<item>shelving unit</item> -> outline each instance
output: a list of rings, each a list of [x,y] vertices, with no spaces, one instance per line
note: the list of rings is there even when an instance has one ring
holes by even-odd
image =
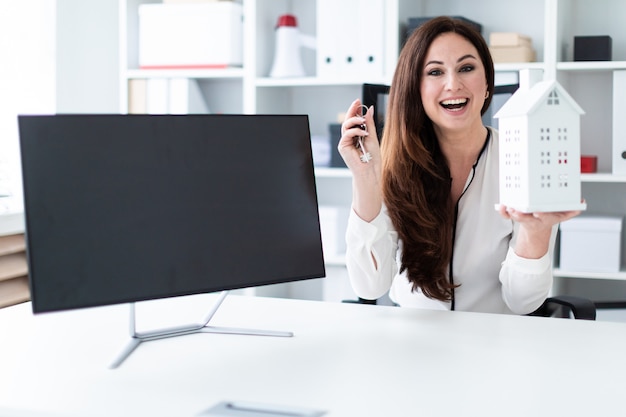
[[[0,236],[0,308],[12,305],[26,301],[30,299],[30,294],[28,284],[28,269],[25,250],[26,250],[24,235],[20,233]]]
[[[586,112],[581,121],[582,153],[598,156],[598,173],[582,175],[582,193],[588,204],[587,215],[610,215],[623,217],[626,213],[626,175],[612,175],[612,142],[613,138],[612,125],[613,120],[612,99],[614,92],[612,81],[613,71],[626,69],[626,39],[621,18],[626,12],[626,4],[613,0],[594,1],[584,0],[556,1],[553,7],[558,8],[558,18],[555,26],[557,30],[557,54],[555,67],[558,78]],[[593,299],[607,298],[611,301],[626,299],[626,291],[623,285],[616,281],[626,281],[626,239],[622,231],[621,248],[621,270],[616,273],[599,273],[579,271],[564,271],[556,267],[555,277],[598,280],[597,289],[609,281],[614,281],[611,289],[595,294],[582,294]],[[573,62],[573,36],[594,36],[596,35],[609,35],[612,39],[612,61],[594,62]],[[562,282],[564,292],[576,293],[577,280],[568,279]]]
[[[400,47],[407,18],[416,16],[461,15],[482,24],[485,38],[492,32],[519,32],[532,38],[538,62],[496,64],[496,74],[514,74],[523,69],[540,70],[557,78],[586,112],[581,121],[582,153],[598,155],[599,174],[583,174],[583,196],[588,200],[588,214],[604,214],[623,215],[626,211],[626,177],[611,175],[612,107],[612,71],[626,69],[626,35],[623,30],[623,17],[626,13],[626,3],[620,0],[529,0],[522,2],[503,2],[499,0],[481,0],[477,2],[458,0],[393,0],[385,2],[385,16],[380,19],[386,27],[384,75],[378,79],[363,78],[358,73],[348,77],[321,78],[316,76],[315,52],[302,48],[302,58],[307,77],[292,79],[274,79],[267,76],[272,63],[275,37],[274,27],[279,16],[288,13],[297,15],[300,33],[315,35],[318,19],[315,0],[241,0],[244,15],[243,66],[226,70],[182,71],[147,71],[138,69],[138,4],[159,1],[141,0],[120,0],[120,112],[127,112],[127,85],[129,79],[159,77],[187,77],[197,79],[212,111],[236,112],[249,114],[260,113],[309,114],[312,135],[328,135],[328,124],[336,121],[338,114],[344,111],[352,100],[360,96],[362,83],[390,83]],[[351,198],[351,176],[345,168],[316,168],[320,205],[349,205]],[[574,35],[610,35],[613,40],[613,62],[572,62]],[[618,274],[594,274],[555,270],[557,276],[618,280],[626,280],[626,267]],[[341,268],[341,256],[328,255],[328,265]],[[622,243],[622,261],[626,261],[626,244]]]

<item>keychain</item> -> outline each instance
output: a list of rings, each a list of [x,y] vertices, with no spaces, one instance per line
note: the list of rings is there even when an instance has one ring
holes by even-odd
[[[363,141],[363,136],[358,136],[356,146],[361,149],[362,154],[360,158],[363,163],[368,163],[372,158],[370,152],[367,152],[364,146]],[[367,128],[365,124],[363,124],[359,126],[359,127],[366,132],[367,132]],[[366,113],[368,109],[366,105],[361,105],[361,114],[362,112],[362,108],[365,108]]]

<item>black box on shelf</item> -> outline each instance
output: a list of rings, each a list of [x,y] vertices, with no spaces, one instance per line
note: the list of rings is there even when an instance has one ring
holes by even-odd
[[[574,36],[574,61],[612,61],[612,38],[609,36]]]
[[[330,167],[334,167],[345,168],[347,167],[343,159],[339,153],[338,149],[338,145],[341,138],[341,124],[333,123],[329,125],[330,142],[331,154],[330,163]]]

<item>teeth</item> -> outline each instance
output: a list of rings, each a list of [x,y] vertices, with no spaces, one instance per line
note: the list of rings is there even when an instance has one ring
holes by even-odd
[[[456,105],[465,104],[467,101],[467,99],[456,99],[452,100],[446,100],[442,102],[442,105]]]

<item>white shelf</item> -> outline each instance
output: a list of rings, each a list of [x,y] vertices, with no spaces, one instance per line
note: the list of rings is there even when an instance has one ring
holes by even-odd
[[[610,272],[594,272],[572,271],[564,271],[558,268],[553,270],[553,275],[556,277],[579,278],[590,279],[615,280],[626,280],[626,271],[621,271],[612,273]]]
[[[352,178],[352,175],[349,169],[345,168],[337,168],[315,167],[315,176],[321,178]]]
[[[150,70],[135,69],[126,71],[126,79],[132,79],[166,78],[183,78],[206,79],[232,79],[243,78],[244,73],[242,68],[228,68],[224,69],[192,69]]]
[[[494,63],[494,68],[496,72],[516,72],[525,69],[533,69],[544,70],[545,66],[544,62],[524,62],[520,63]]]
[[[557,63],[557,70],[566,71],[575,71],[588,72],[605,71],[622,70],[626,69],[626,61],[594,61],[584,62],[580,61],[578,62],[561,62]]]
[[[389,85],[391,82],[391,78],[375,80],[370,79],[364,80],[360,80],[353,77],[348,79],[344,78],[325,78],[311,77],[289,78],[277,78],[261,77],[256,79],[255,83],[257,87],[290,87],[313,86],[359,86],[364,83],[377,84],[384,84]],[[517,72],[524,69],[536,69],[543,70],[545,66],[542,62],[525,62],[521,63],[497,63],[493,65],[496,72]]]
[[[626,175],[615,175],[608,173],[591,173],[587,174],[581,174],[581,181],[589,183],[626,183]]]
[[[269,78],[265,77],[256,79],[256,87],[300,87],[304,86],[306,87],[313,86],[311,87],[322,86],[359,86],[366,82],[366,81],[353,78],[349,79],[337,78],[330,79],[330,78],[305,77],[297,78]],[[390,84],[390,80],[378,80],[376,81],[368,80],[368,83]]]

